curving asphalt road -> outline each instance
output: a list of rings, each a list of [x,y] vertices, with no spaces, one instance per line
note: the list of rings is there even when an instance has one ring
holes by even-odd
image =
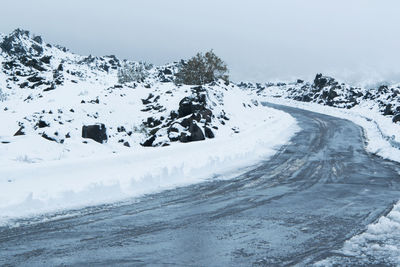
[[[388,212],[394,203],[400,199],[400,165],[367,153],[364,148],[362,129],[349,121],[293,108],[269,104],[273,107],[286,111],[296,118],[302,130],[271,159],[256,166],[251,171],[229,180],[215,180],[147,196],[124,203],[105,205],[57,214],[47,221],[40,222],[41,218],[29,219],[36,222],[20,221],[20,226],[0,228],[0,265],[52,266],[63,265],[119,265],[235,266],[262,265],[308,265],[334,254],[333,250],[341,247],[344,241],[364,230],[366,226]],[[379,259],[370,259],[375,264],[379,264]],[[357,259],[350,262],[357,264]]]

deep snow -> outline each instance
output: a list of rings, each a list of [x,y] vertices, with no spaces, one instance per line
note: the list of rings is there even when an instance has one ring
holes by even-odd
[[[288,142],[291,137],[298,129],[295,120],[288,114],[268,108],[259,108],[258,112],[252,112],[248,115],[259,117],[266,113],[269,115],[247,130],[232,136],[185,144],[176,144],[170,147],[156,148],[143,148],[139,150],[130,152],[123,152],[113,155],[106,155],[98,156],[101,151],[95,151],[97,155],[82,159],[68,159],[35,163],[21,163],[2,167],[0,171],[0,212],[2,220],[23,216],[69,208],[73,208],[121,200],[145,194],[207,180],[222,174],[254,164],[274,154],[278,147]]]
[[[118,201],[145,194],[207,180],[256,163],[269,157],[282,145],[288,142],[295,132],[299,129],[294,119],[286,113],[262,106],[243,90],[234,84],[226,84],[222,81],[200,87],[176,84],[172,81],[176,63],[163,66],[148,66],[144,80],[120,84],[118,80],[118,73],[121,66],[140,63],[122,61],[112,56],[100,57],[86,57],[74,54],[64,48],[47,44],[40,38],[22,30],[17,30],[9,35],[0,37],[0,63],[3,68],[0,74],[0,88],[6,96],[0,104],[0,221],[5,222],[15,218],[60,210]],[[198,116],[198,112],[203,115],[195,123],[204,135],[207,128],[213,132],[202,141],[190,143],[182,143],[174,138],[182,134],[190,134],[182,122]],[[101,144],[89,139],[82,138],[82,126],[103,123],[107,129],[107,142]],[[198,109],[188,114],[179,114],[183,99],[191,99]],[[154,137],[153,147],[141,146],[150,137]],[[22,125],[25,135],[13,136]],[[53,141],[44,138],[49,136]]]

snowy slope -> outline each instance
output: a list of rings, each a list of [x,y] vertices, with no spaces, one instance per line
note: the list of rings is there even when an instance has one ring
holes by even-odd
[[[71,53],[65,48],[44,43],[41,37],[32,35],[28,31],[18,30],[2,38],[0,42],[2,71],[0,75],[0,87],[7,99],[0,103],[0,120],[2,124],[0,131],[0,140],[3,144],[0,153],[1,164],[7,165],[24,162],[38,162],[90,156],[94,153],[110,153],[139,149],[143,146],[166,146],[176,142],[187,142],[217,137],[223,138],[236,134],[250,126],[253,122],[243,115],[260,108],[243,91],[234,84],[226,85],[222,81],[205,86],[197,86],[177,85],[172,82],[176,64],[156,67],[149,66],[147,77],[141,81],[122,84],[118,83],[118,71],[122,65],[139,63],[122,61],[113,56],[99,57],[85,57]],[[104,124],[106,128],[106,139],[101,145],[90,139],[82,138],[82,126]],[[269,116],[267,112],[260,118],[260,122]],[[19,131],[26,135],[14,136]],[[191,136],[196,129],[196,138]]]
[[[46,44],[40,36],[35,36],[26,31],[17,30],[10,34],[0,37],[0,87],[3,97],[0,103],[0,216],[2,220],[38,213],[120,200],[130,197],[205,180],[228,171],[256,163],[262,158],[270,156],[298,130],[295,120],[288,114],[262,106],[238,86],[219,81],[203,86],[177,85],[173,81],[179,63],[157,66],[120,60],[114,56],[96,57],[75,55],[63,47]],[[142,67],[146,75],[136,81],[122,82],[118,75],[126,65]],[[88,127],[94,127],[97,132],[95,138],[86,133]]]

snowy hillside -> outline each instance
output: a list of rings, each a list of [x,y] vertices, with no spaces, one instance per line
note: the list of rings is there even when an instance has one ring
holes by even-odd
[[[277,148],[286,143],[298,129],[293,118],[283,112],[264,107],[252,99],[247,90],[243,90],[234,84],[222,80],[201,86],[178,85],[174,83],[174,76],[180,63],[174,63],[163,66],[154,66],[144,63],[121,60],[113,56],[97,57],[76,55],[65,48],[45,43],[42,38],[19,29],[0,37],[0,88],[1,92],[0,115],[0,210],[3,217],[9,217],[116,200],[199,181],[224,172],[251,164],[272,155]],[[129,82],[121,79],[127,65],[138,70],[135,81]]]
[[[383,138],[390,146],[400,149],[400,108],[400,84],[386,85],[382,85],[376,88],[369,88],[353,87],[337,81],[334,78],[317,74],[313,82],[307,82],[300,80],[290,83],[268,83],[264,84],[242,83],[238,85],[240,88],[252,91],[255,95],[255,99],[284,103],[283,99],[294,100],[305,104],[294,103],[294,105],[304,108],[311,107],[311,110],[321,111],[320,105],[327,107],[322,112],[341,117],[352,118],[356,123],[360,124],[362,120],[368,120],[367,124],[373,124],[369,127],[376,128],[379,136],[370,138],[372,142],[378,142],[378,140]],[[400,156],[394,157],[389,157],[394,160],[400,160]],[[375,147],[374,153],[380,148],[381,145]],[[338,108],[337,110],[327,108],[329,107]],[[387,153],[381,155],[388,158]]]
[[[392,117],[400,112],[400,84],[388,85],[382,85],[376,88],[369,88],[353,87],[340,82],[331,77],[317,74],[313,82],[306,82],[302,80],[298,80],[293,83],[269,83],[263,84],[241,83],[238,87],[252,89],[260,96],[264,96],[281,97],[304,102],[311,102],[334,107],[351,109],[356,106],[367,105],[372,109],[377,111],[383,115]]]
[[[264,84],[240,83],[238,87],[251,89],[259,95],[289,98],[295,100],[305,102],[312,102],[329,106],[349,109],[365,103],[369,103],[371,107],[376,106],[381,113],[386,116],[391,116],[400,112],[399,99],[400,101],[400,85],[382,85],[377,88],[367,88],[353,87],[340,82],[331,77],[317,74],[313,82],[306,82],[302,80],[298,80],[292,83],[268,83]]]
[[[0,156],[2,164],[9,164],[15,161],[30,162],[90,156],[94,153],[125,151],[143,146],[166,146],[176,142],[188,142],[234,135],[257,123],[248,119],[255,111],[265,108],[257,107],[258,103],[254,102],[239,88],[233,84],[227,85],[222,81],[205,86],[175,85],[172,81],[177,64],[155,67],[146,64],[146,76],[142,81],[122,84],[118,83],[118,70],[124,65],[142,63],[122,61],[113,56],[99,57],[87,57],[76,55],[61,47],[46,44],[40,36],[35,36],[26,31],[17,30],[9,35],[2,37],[0,62],[2,69],[0,80],[3,102],[0,102],[2,126],[0,130],[0,140],[3,144]],[[268,112],[260,112],[259,122],[269,118]]]

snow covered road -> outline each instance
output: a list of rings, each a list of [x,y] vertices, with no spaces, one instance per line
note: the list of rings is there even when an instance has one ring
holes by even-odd
[[[299,109],[270,104],[271,107],[282,109],[294,117],[302,129],[292,139],[290,144],[283,146],[275,156],[250,170],[231,179],[218,179],[146,196],[122,203],[96,206],[78,210],[60,212],[51,216],[21,220],[14,225],[0,228],[0,266],[5,264],[30,266],[41,265],[172,265],[195,266],[280,265],[309,265],[336,255],[332,264],[366,264],[365,259],[354,255],[338,255],[345,241],[365,230],[367,226],[388,213],[400,197],[400,165],[370,154],[366,152],[361,128],[350,121]],[[389,256],[370,253],[367,264],[396,264]]]

